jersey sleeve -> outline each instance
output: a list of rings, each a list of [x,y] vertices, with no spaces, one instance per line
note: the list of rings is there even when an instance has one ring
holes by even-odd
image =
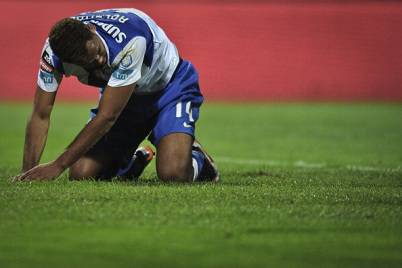
[[[47,40],[42,51],[40,60],[40,64],[38,74],[38,78],[37,83],[40,88],[45,91],[49,92],[53,92],[57,91],[62,79],[62,74],[60,70],[61,63],[57,57],[53,52],[49,44],[48,40]]]
[[[123,56],[118,66],[113,72],[108,82],[108,86],[114,87],[118,87],[130,85],[137,82],[141,77],[141,70],[146,50],[146,39],[143,37],[136,37],[131,43],[128,47]]]

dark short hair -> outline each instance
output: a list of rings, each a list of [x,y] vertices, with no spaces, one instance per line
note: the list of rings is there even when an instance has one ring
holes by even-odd
[[[88,27],[83,23],[77,20],[70,18],[64,18],[56,23],[51,29],[49,35],[49,40],[50,46],[55,54],[63,61],[72,63],[76,63],[79,59],[86,55],[86,44],[92,37],[92,33]]]

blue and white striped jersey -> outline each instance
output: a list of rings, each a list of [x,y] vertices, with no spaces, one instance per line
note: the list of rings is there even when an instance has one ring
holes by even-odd
[[[42,52],[38,77],[38,86],[49,93],[57,90],[62,80],[63,75],[68,76],[76,76],[81,83],[99,87],[111,86],[116,87],[137,83],[136,93],[145,94],[159,91],[167,85],[179,62],[179,56],[176,48],[163,31],[151,18],[141,11],[134,9],[107,9],[93,12],[87,12],[71,18],[87,23],[91,23],[96,26],[96,33],[102,41],[107,51],[108,63],[103,70],[90,73],[80,66],[69,63],[63,62],[53,52],[47,39]]]

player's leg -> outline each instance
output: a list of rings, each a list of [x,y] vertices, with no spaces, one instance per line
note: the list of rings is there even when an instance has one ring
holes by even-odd
[[[105,179],[113,177],[117,173],[118,167],[116,162],[113,158],[108,155],[106,151],[104,152],[97,150],[98,152],[96,153],[92,151],[88,153],[82,157],[75,163],[70,167],[69,172],[69,178],[72,180],[99,179]]]
[[[165,90],[158,103],[162,108],[159,113],[155,127],[153,129],[150,139],[157,147],[157,162],[156,164],[158,177],[164,181],[176,181],[185,182],[202,180],[209,181],[216,181],[218,178],[218,172],[210,157],[201,148],[197,142],[194,142],[195,128],[195,124],[199,116],[199,110],[203,100],[202,96],[199,89],[197,73],[191,63],[183,61],[179,66],[174,77]],[[208,168],[209,172],[204,171]]]
[[[72,180],[99,179],[103,179],[107,180],[113,177],[118,177],[126,179],[137,179],[141,174],[145,168],[151,161],[153,159],[154,153],[150,147],[139,147],[129,159],[118,156],[112,156],[106,151],[100,151],[96,152],[92,151],[79,159],[69,170],[69,178]],[[124,152],[120,155],[127,155]]]
[[[140,117],[128,109],[125,109],[109,132],[103,137],[82,157],[70,168],[70,179],[79,180],[91,178],[98,179],[109,179],[116,176],[125,177],[133,177],[140,174],[134,174],[142,171],[145,166],[153,157],[153,153],[145,158],[146,162],[140,157],[143,150],[135,152],[139,144],[143,141],[150,131],[152,125],[149,125],[142,122]],[[138,169],[138,163],[143,166],[141,170]],[[96,110],[93,110],[92,116],[96,116]],[[131,119],[134,115],[135,119]]]
[[[198,141],[194,140],[193,136],[186,133],[172,133],[162,138],[157,147],[158,155],[157,153],[156,163],[157,173],[159,178],[164,181],[188,182],[195,181],[219,181],[219,173],[217,168],[212,159],[201,146]]]
[[[192,151],[193,137],[185,133],[173,133],[161,138],[161,139],[157,146],[156,167],[158,176],[161,180],[165,181],[169,181],[188,182],[193,181],[193,177],[194,172],[192,164]]]

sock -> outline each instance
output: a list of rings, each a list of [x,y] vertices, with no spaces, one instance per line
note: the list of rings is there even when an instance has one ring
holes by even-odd
[[[130,161],[126,167],[122,168],[120,168],[117,172],[116,176],[121,177],[123,176],[129,171],[133,164],[136,158],[137,157],[133,157]]]
[[[204,164],[205,158],[204,154],[201,153],[201,152],[193,150],[192,153],[192,161],[194,173],[193,177],[193,181],[196,181],[198,178],[200,174]]]

